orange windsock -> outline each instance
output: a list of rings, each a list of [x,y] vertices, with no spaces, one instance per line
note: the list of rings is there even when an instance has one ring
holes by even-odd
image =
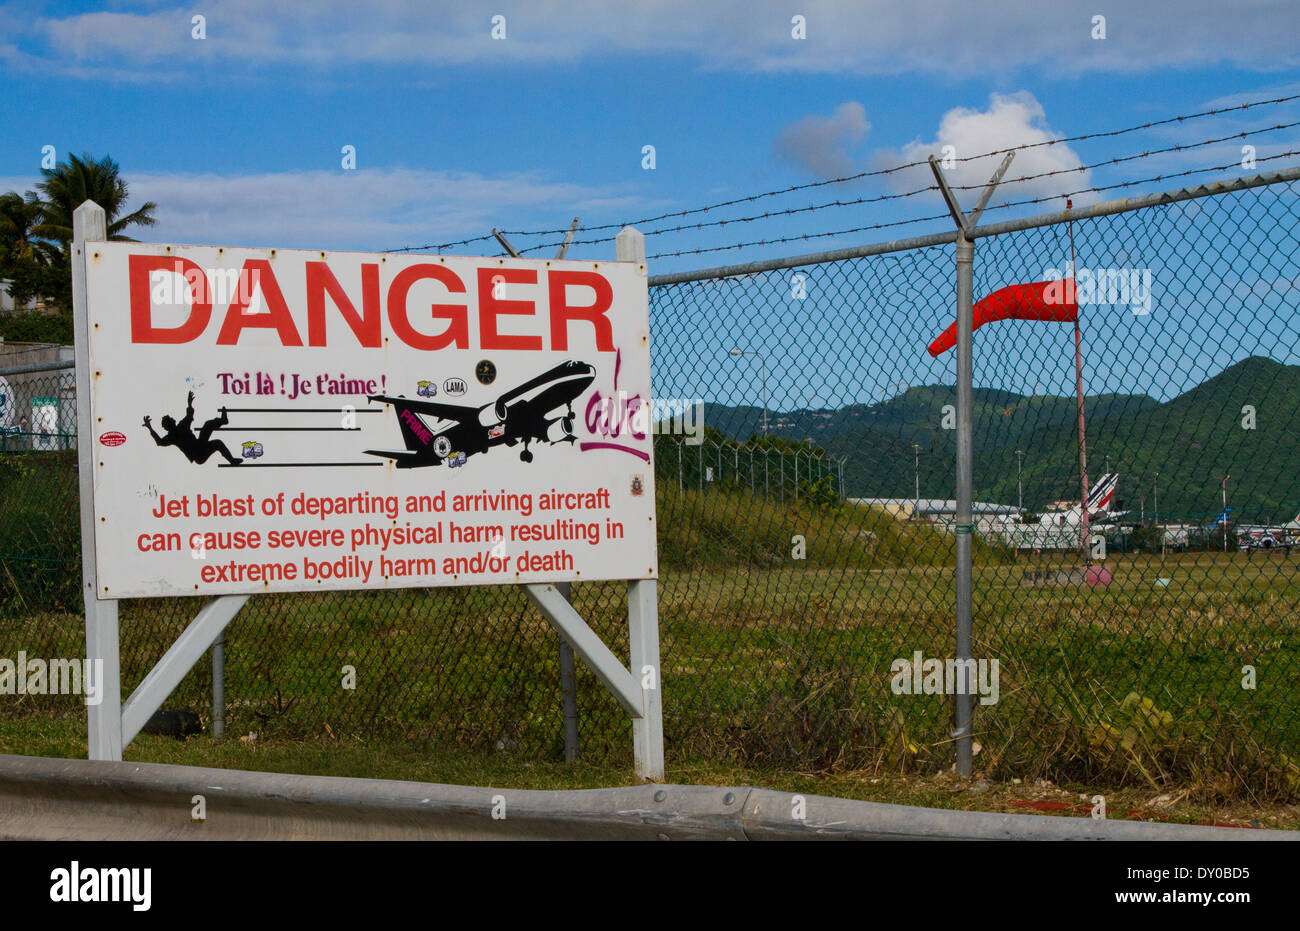
[[[1058,322],[1074,322],[1077,318],[1078,308],[1074,278],[1006,286],[989,295],[973,305],[973,327],[977,329],[986,323],[1004,319],[1032,320]],[[928,351],[932,357],[936,357],[956,345],[956,326],[956,321],[929,345]]]

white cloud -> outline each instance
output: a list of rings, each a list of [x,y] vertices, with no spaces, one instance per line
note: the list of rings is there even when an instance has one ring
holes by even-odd
[[[831,117],[811,115],[789,124],[782,129],[774,143],[774,152],[781,158],[824,180],[854,174],[855,164],[848,150],[871,130],[863,105],[853,101],[840,104]]]
[[[609,211],[636,213],[650,206],[627,185],[599,187],[547,181],[531,173],[489,177],[473,173],[396,169],[361,169],[353,171],[315,171],[226,176],[214,174],[131,173],[129,210],[148,200],[157,203],[157,226],[127,232],[129,236],[158,242],[363,250],[368,251],[462,239],[490,232],[491,228],[562,228],[576,214],[588,216]],[[32,189],[36,178],[0,178],[0,191]],[[475,251],[495,254],[500,250],[494,240],[455,250],[465,254]]]
[[[144,74],[179,77],[196,64],[234,61],[338,71],[356,64],[450,66],[471,64],[497,66],[626,58],[630,54],[685,54],[708,66],[741,70],[876,74],[925,73],[974,77],[1028,66],[1047,73],[1142,72],[1171,67],[1205,68],[1225,65],[1258,72],[1284,72],[1300,63],[1294,35],[1297,18],[1292,0],[1254,0],[1245,14],[1214,0],[1154,0],[1130,4],[1110,15],[1104,41],[1091,38],[1094,4],[1071,2],[1039,5],[1027,13],[1022,0],[930,0],[926,3],[848,4],[834,0],[804,0],[794,8],[785,0],[755,0],[702,4],[673,0],[641,0],[634,4],[612,4],[602,0],[534,0],[526,5],[494,0],[490,3],[324,0],[291,6],[252,0],[206,0],[207,40],[192,40],[190,20],[196,8],[126,0],[117,11],[38,18],[6,16],[6,33],[23,37],[0,55],[12,62],[86,76],[94,73],[138,80]],[[807,19],[807,39],[792,39],[790,20],[795,8]],[[507,17],[507,39],[491,39],[491,16],[499,12]]]
[[[1047,126],[1045,111],[1033,95],[1025,91],[1007,95],[991,94],[988,110],[959,107],[944,113],[934,140],[914,141],[899,149],[879,150],[872,161],[877,169],[913,162],[924,162],[931,154],[941,159],[948,153],[958,161],[943,172],[952,186],[984,186],[1000,163],[1001,155],[964,159],[1021,145],[1049,142],[1060,137]],[[1091,174],[1068,144],[1058,143],[1018,151],[993,202],[1060,195],[1091,186]],[[935,182],[929,166],[924,164],[885,176],[897,190],[914,190]],[[978,190],[957,191],[959,200],[968,210],[978,198]],[[1096,199],[1095,195],[1076,198],[1081,205]],[[1039,174],[1048,176],[1019,181]],[[944,146],[952,146],[952,151],[945,153]]]

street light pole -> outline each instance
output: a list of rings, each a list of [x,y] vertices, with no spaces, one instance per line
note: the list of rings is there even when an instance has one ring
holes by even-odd
[[[761,369],[763,414],[762,423],[762,432],[765,437],[768,433],[768,398],[765,356],[759,351],[746,351],[736,348],[730,349],[730,355],[737,357],[749,355],[757,356],[760,360]]]
[[[1022,467],[1024,451],[1016,449],[1017,463],[1018,504],[1018,509],[1023,513]]]
[[[1231,475],[1225,474],[1222,482],[1223,502],[1223,514],[1221,522],[1222,526],[1223,542],[1223,552],[1228,553],[1228,521],[1226,497],[1226,484]]]
[[[1153,483],[1153,505],[1155,526],[1160,533],[1161,545],[1161,553],[1163,558],[1165,552],[1165,534],[1159,522],[1158,493],[1158,483],[1159,473],[1157,470]]]
[[[915,495],[915,502],[917,514],[914,514],[914,518],[919,515],[919,445],[913,442],[914,456]]]

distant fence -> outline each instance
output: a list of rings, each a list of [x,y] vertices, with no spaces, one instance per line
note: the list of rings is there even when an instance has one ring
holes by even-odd
[[[0,344],[0,453],[21,450],[47,451],[76,448],[75,378],[71,360],[45,359],[35,362],[31,357],[33,351],[38,356],[57,356],[61,347],[34,347],[31,353],[2,352],[11,347]]]
[[[750,492],[795,502],[812,489],[827,489],[837,497],[844,497],[844,457],[831,458],[821,450],[810,448],[774,448],[759,446],[755,442],[726,444],[708,441],[693,443],[675,439],[657,444],[656,479],[676,484],[679,491],[689,489],[704,490],[711,485],[726,485],[748,488]]]
[[[768,448],[734,423],[708,424],[732,439],[693,446],[668,437],[656,444],[664,710],[668,763],[727,761],[792,770],[940,771],[954,765],[954,691],[973,693],[975,768],[990,775],[1156,785],[1190,779],[1219,797],[1294,798],[1300,795],[1300,560],[1252,558],[1230,551],[1141,535],[1176,513],[1209,513],[1225,498],[1250,522],[1300,509],[1292,437],[1300,436],[1300,169],[1075,211],[1076,280],[1091,268],[1100,287],[1080,309],[1091,475],[1119,471],[1130,527],[1106,546],[1104,583],[1078,584],[1081,553],[1063,548],[1051,556],[1063,571],[1043,573],[1005,540],[974,540],[972,666],[954,668],[955,534],[846,499],[954,495],[953,358],[927,359],[924,347],[954,319],[953,234],[650,279],[655,396],[754,402],[760,386],[729,358],[737,347],[762,354],[772,411],[840,411],[781,432],[818,453]],[[519,592],[501,588],[255,596],[227,631],[225,669],[228,731],[335,737],[393,735],[521,756],[563,757],[561,666],[555,637]],[[991,323],[974,337],[974,495],[1038,508],[1079,491],[1071,327],[1057,323]],[[0,462],[0,655],[76,656],[85,647],[80,622],[75,459],[27,428]],[[1071,231],[1060,214],[982,227],[973,233],[975,297],[1067,268]],[[193,598],[121,603],[123,685],[129,690],[198,610]],[[582,666],[577,684],[582,757],[621,761],[626,755],[626,716]],[[573,601],[607,643],[623,643],[625,613],[618,585],[575,583]],[[206,712],[212,672],[197,666],[169,702]],[[3,696],[4,708],[82,713],[73,701]],[[62,401],[61,374],[25,390]],[[356,688],[341,687],[343,665],[356,667]]]

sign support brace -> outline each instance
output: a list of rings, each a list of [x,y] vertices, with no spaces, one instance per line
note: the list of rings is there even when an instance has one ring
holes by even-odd
[[[568,646],[582,658],[632,718],[635,773],[643,781],[661,782],[665,779],[656,579],[627,581],[630,670],[624,667],[621,662],[590,628],[570,603],[568,583],[523,585],[526,594],[560,635],[562,642],[562,664],[564,647]],[[628,226],[616,236],[616,261],[643,262],[645,258],[644,235]],[[578,222],[576,217],[557,258],[563,257]],[[572,743],[576,755],[576,737],[574,733]],[[566,731],[566,750],[569,744],[569,736]]]

